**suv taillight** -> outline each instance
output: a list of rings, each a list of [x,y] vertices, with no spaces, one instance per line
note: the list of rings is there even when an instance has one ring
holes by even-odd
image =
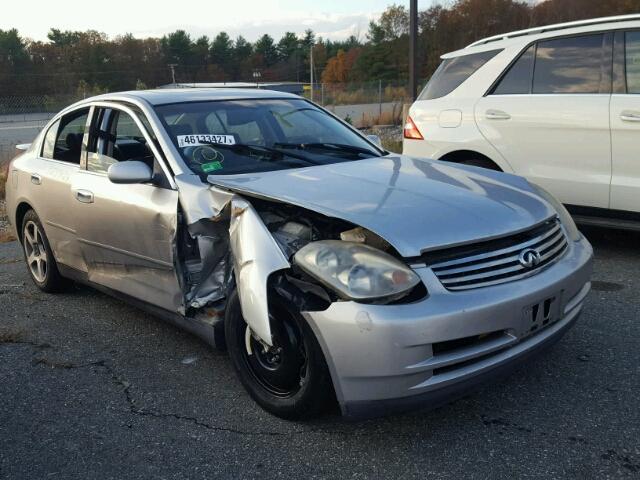
[[[410,116],[407,116],[406,122],[404,126],[403,135],[406,139],[422,140],[424,139],[422,135],[419,130]]]

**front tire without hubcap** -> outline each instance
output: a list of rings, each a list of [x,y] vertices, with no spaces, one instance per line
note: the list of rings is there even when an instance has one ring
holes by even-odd
[[[265,345],[254,336],[242,316],[238,295],[235,291],[230,297],[227,306],[225,320],[225,331],[228,350],[235,369],[243,385],[254,400],[263,408],[273,414],[286,419],[297,419],[306,418],[318,414],[325,408],[333,393],[330,377],[322,351],[311,329],[299,314],[288,307],[285,302],[275,296],[270,303],[270,315],[273,343],[272,347]]]
[[[60,274],[48,241],[38,217],[33,210],[29,210],[24,217],[22,225],[22,245],[29,273],[34,283],[42,290],[46,292],[54,292],[62,290],[66,284],[65,280]]]

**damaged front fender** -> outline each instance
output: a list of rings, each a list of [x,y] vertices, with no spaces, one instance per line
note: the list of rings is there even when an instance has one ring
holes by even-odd
[[[251,204],[239,196],[235,196],[231,203],[230,244],[234,262],[234,269],[243,317],[254,333],[269,345],[272,345],[268,308],[267,283],[268,277],[273,273],[291,266],[271,234]]]
[[[205,189],[197,177],[181,175],[175,178],[179,188],[181,202],[190,236],[198,240],[203,267],[202,272],[206,274],[196,289],[194,297],[189,300],[191,306],[201,306],[209,302],[222,299],[227,286],[223,283],[229,279],[221,272],[226,268],[224,264],[225,252],[211,251],[216,248],[229,248],[243,316],[253,333],[268,345],[272,345],[268,305],[267,282],[270,275],[277,271],[289,268],[290,264],[270,232],[250,202],[235,193],[212,186]],[[203,221],[212,221],[219,227],[228,221],[228,247],[225,241],[209,242],[201,241],[200,237],[216,238],[216,234],[206,233],[209,229],[202,226]]]

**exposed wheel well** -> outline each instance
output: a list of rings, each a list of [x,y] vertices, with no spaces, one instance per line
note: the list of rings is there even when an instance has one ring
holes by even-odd
[[[18,239],[22,244],[22,236],[21,234],[22,224],[25,214],[33,208],[26,202],[21,202],[18,206],[16,210],[15,223],[15,227],[18,234]]]
[[[480,153],[469,150],[459,150],[444,155],[440,160],[458,163],[462,163],[498,171],[502,171],[502,169],[492,160],[488,157]]]

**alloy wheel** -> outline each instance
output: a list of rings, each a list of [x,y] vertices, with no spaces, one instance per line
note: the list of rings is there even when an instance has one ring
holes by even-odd
[[[44,283],[46,280],[48,265],[48,257],[46,248],[44,242],[43,235],[38,225],[34,221],[29,221],[24,225],[23,239],[23,243],[28,266],[33,277],[39,283]]]

